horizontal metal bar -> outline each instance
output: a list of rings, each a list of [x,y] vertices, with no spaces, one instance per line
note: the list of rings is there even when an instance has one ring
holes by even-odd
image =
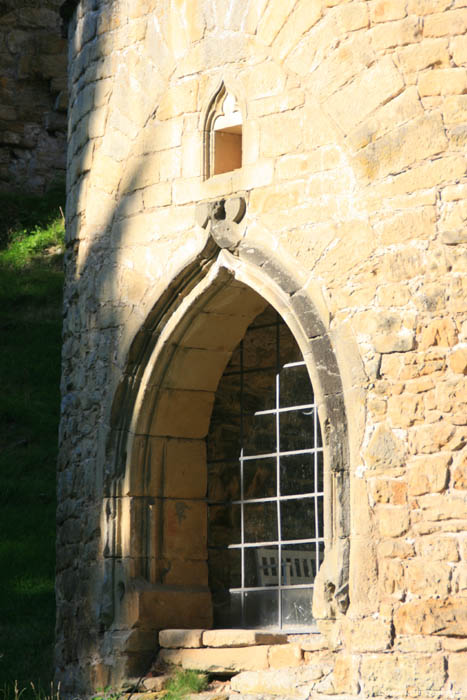
[[[317,544],[324,543],[324,537],[320,538],[314,538],[291,540],[281,540],[279,543],[279,540],[271,541],[260,542],[232,544],[227,545],[227,549],[232,549],[251,548],[255,547],[276,546],[280,545],[285,546],[299,544],[311,544],[315,545]]]
[[[298,494],[282,496],[277,496],[260,498],[256,498],[240,500],[234,500],[229,502],[229,504],[236,505],[246,504],[251,503],[262,503],[282,501],[289,500],[301,500],[307,498],[321,497],[324,496],[324,492],[309,492],[311,493]]]
[[[268,586],[249,587],[239,588],[232,588],[228,589],[230,593],[234,592],[243,593],[247,592],[266,591],[270,592],[272,591],[277,592],[280,590],[295,590],[299,589],[308,590],[314,588],[314,584],[305,584],[289,584],[287,585],[283,584],[279,586],[275,584]]]
[[[257,459],[261,459],[292,456],[303,454],[312,454],[324,451],[322,446],[317,446],[312,448],[307,448],[296,450],[274,452],[268,453],[264,453],[256,455],[243,455],[239,457],[239,461],[248,461]]]
[[[282,407],[260,411],[256,411],[253,415],[255,416],[268,415],[276,415],[282,413],[288,412],[297,411],[308,409],[316,409],[318,404],[312,404],[298,405],[290,407]]]

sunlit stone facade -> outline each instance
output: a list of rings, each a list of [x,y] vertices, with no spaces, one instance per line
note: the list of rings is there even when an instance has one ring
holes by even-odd
[[[466,261],[467,8],[458,0],[100,0],[65,3],[69,37],[69,129],[66,273],[57,554],[57,676],[65,695],[87,692],[145,674],[157,655],[157,632],[173,628],[207,630],[214,626],[281,628],[281,644],[243,631],[224,653],[216,633],[193,632],[190,649],[165,648],[160,656],[177,663],[238,671],[231,696],[383,698],[459,698],[467,694],[467,535],[466,386],[467,356]],[[266,313],[284,322],[297,353],[281,363],[264,338],[250,352],[257,363],[238,371],[240,349]],[[275,437],[255,429],[256,451],[239,421],[233,377],[264,369],[263,357],[272,356],[272,385],[259,378],[243,396],[248,422],[272,411]],[[282,368],[297,361],[306,371],[287,404],[278,400]],[[251,613],[222,613],[237,592],[247,608],[256,588],[264,594]],[[238,447],[225,459],[218,454],[230,443]],[[252,472],[244,456],[263,460]],[[297,413],[287,433],[285,413]],[[313,455],[313,472],[299,455]]]

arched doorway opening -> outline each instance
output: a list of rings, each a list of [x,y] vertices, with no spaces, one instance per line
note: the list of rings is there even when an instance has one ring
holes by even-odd
[[[215,627],[268,628],[295,631],[313,628],[312,601],[314,579],[324,555],[323,495],[323,448],[315,398],[304,360],[292,334],[280,316],[270,305],[252,322],[233,354],[218,385],[207,441],[208,555],[209,585],[213,602],[213,622]]]
[[[300,631],[313,625],[312,598],[318,564],[330,562],[324,583],[329,601],[347,600],[348,562],[348,474],[345,414],[342,387],[329,335],[305,291],[290,292],[290,274],[285,291],[261,269],[224,251],[198,261],[176,281],[156,306],[131,347],[127,375],[116,397],[117,470],[109,481],[105,506],[106,610],[112,610],[105,621],[108,645],[128,657],[132,673],[142,672],[154,649],[155,631],[167,628],[209,628],[213,625],[280,628]],[[245,390],[245,375],[256,375],[255,384],[244,394],[242,438],[260,440],[251,453],[238,437],[226,436],[230,422],[216,410],[234,374]],[[215,448],[235,442],[241,451],[219,471]],[[260,441],[266,439],[264,430],[245,430],[245,420],[270,422],[269,447]],[[240,353],[260,364],[234,369]],[[239,518],[244,538],[231,538]],[[243,479],[243,489],[235,492],[236,484]],[[221,482],[224,494],[214,493]]]

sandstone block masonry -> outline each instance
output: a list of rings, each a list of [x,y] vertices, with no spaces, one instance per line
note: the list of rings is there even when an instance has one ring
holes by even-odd
[[[459,699],[466,696],[467,608],[467,425],[467,141],[466,46],[467,8],[462,0],[83,0],[69,3],[69,125],[66,274],[58,504],[56,667],[62,694],[76,696],[144,674],[155,660],[160,629],[205,630],[213,625],[212,568],[208,555],[208,472],[206,446],[217,388],[229,359],[251,323],[269,304],[283,317],[298,345],[312,382],[323,436],[323,562],[313,582],[313,624],[307,626],[305,639],[256,646],[257,670],[244,666],[250,655],[239,643],[233,692],[243,697],[288,696],[282,666],[289,667],[299,697]],[[216,171],[216,146],[226,140],[235,149],[232,170]],[[193,633],[185,655],[198,663],[204,652]],[[214,664],[221,658],[220,647],[205,647]],[[183,653],[166,648],[164,656],[182,662]],[[230,440],[229,424],[217,439]]]
[[[7,190],[13,188],[36,192],[41,192],[53,183],[64,181],[66,161],[67,57],[67,44],[62,35],[59,11],[61,0],[5,0],[0,7],[0,189]]]

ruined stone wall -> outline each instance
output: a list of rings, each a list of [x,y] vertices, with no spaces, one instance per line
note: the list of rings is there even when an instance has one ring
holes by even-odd
[[[337,361],[329,381],[340,377],[348,424],[344,437],[350,484],[346,511],[350,519],[349,606],[339,609],[322,595],[314,610],[329,649],[311,686],[316,697],[340,694],[350,698],[459,698],[467,693],[467,539],[466,382],[467,360],[466,267],[467,9],[463,0],[176,0],[82,0],[69,26],[70,119],[62,424],[58,482],[57,673],[64,694],[88,691],[136,672],[139,658],[150,659],[157,625],[144,601],[158,592],[141,572],[142,507],[159,516],[145,485],[125,486],[144,460],[157,472],[160,455],[149,459],[147,445],[161,435],[148,397],[162,374],[156,339],[172,321],[167,310],[193,288],[193,264],[209,280],[206,221],[196,215],[198,204],[242,196],[247,206],[238,237],[223,244],[218,264],[275,305],[297,336],[328,340]],[[222,81],[236,98],[243,117],[243,167],[205,179],[203,162],[206,116]],[[175,391],[165,390],[167,416],[190,415],[190,402],[175,403]],[[316,310],[315,324],[293,313],[298,298]],[[321,581],[332,578],[344,559],[326,556]],[[310,371],[326,372],[330,352],[310,361]],[[193,394],[193,424],[208,409]],[[134,386],[138,400],[125,403]],[[303,659],[312,666],[315,658],[310,650]],[[329,393],[323,380],[323,411]],[[144,457],[137,457],[137,444],[144,445]],[[128,424],[115,418],[128,412]]]
[[[66,40],[62,38],[61,25],[59,14],[60,0],[3,0],[0,5],[0,190],[23,189],[35,192],[41,192],[53,183],[64,181],[66,157],[66,110],[67,100],[66,71],[67,63]]]

